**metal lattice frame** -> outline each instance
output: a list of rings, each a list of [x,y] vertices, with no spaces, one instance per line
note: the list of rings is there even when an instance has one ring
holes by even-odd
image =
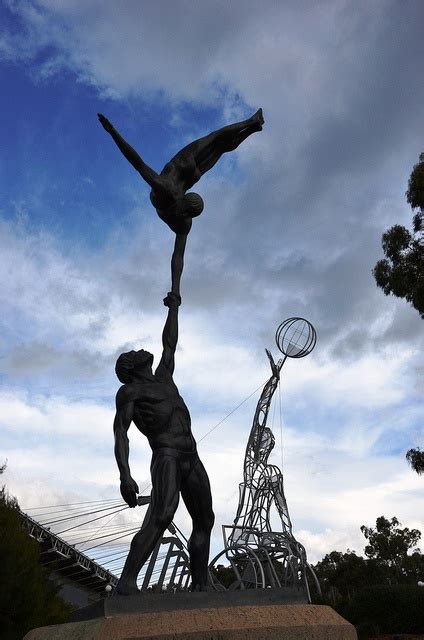
[[[281,369],[287,357],[304,357],[314,348],[316,340],[315,330],[309,322],[301,318],[290,318],[278,327],[276,337],[277,344],[285,357],[275,363],[270,352],[266,351],[272,370],[272,374],[263,389],[257,405],[245,453],[243,482],[239,486],[239,502],[233,526],[223,526],[224,550],[214,558],[209,567],[214,567],[219,558],[225,556],[237,577],[231,588],[304,587],[310,600],[307,570],[309,570],[319,590],[319,585],[312,568],[308,565],[305,549],[294,537],[283,486],[283,474],[277,466],[268,464],[268,459],[275,445],[275,439],[271,429],[266,426],[272,399],[279,383]],[[273,531],[269,516],[274,506],[280,518],[280,531]],[[210,572],[212,585],[217,589],[222,588]]]
[[[174,526],[170,525],[168,531],[172,532],[172,536],[164,535],[157,544],[145,566],[144,572],[139,578],[139,586],[142,591],[147,591],[150,587],[157,591],[161,591],[166,588],[168,591],[187,590],[189,585],[190,575],[189,557],[185,542],[179,538]]]

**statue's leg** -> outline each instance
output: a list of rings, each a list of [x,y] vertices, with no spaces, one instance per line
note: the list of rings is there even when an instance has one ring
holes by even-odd
[[[181,494],[193,522],[193,529],[188,545],[190,557],[190,566],[192,581],[192,590],[206,590],[208,582],[208,563],[211,531],[214,523],[214,514],[212,508],[212,500],[208,476],[200,460],[198,460],[188,477],[181,484]]]
[[[258,111],[249,118],[245,120],[225,126],[211,133],[207,136],[198,140],[200,142],[212,137],[219,140],[220,139],[228,140],[232,136],[236,135],[246,129],[250,129],[253,127],[261,127],[264,123],[262,109],[258,109]]]
[[[138,574],[166,529],[171,523],[178,505],[179,498],[180,478],[179,463],[175,457],[164,455],[159,455],[153,459],[151,471],[153,485],[150,505],[141,529],[133,538],[128,556],[116,589],[116,594],[127,595],[138,592],[137,583]]]
[[[260,109],[250,118],[243,121],[226,126],[193,143],[195,146],[193,150],[194,159],[200,172],[203,174],[215,165],[223,153],[234,150],[248,137],[252,134],[261,130],[263,122],[262,110]]]
[[[200,178],[203,174],[213,167],[220,158],[223,153],[231,151],[235,149],[251,134],[261,130],[264,122],[261,108],[255,114],[248,119],[240,122],[228,125],[201,138],[191,143],[185,147],[174,156],[166,166],[173,166],[176,172],[182,175],[185,189],[191,188]],[[185,175],[187,166],[193,165],[196,167],[196,171],[191,170],[188,176]]]

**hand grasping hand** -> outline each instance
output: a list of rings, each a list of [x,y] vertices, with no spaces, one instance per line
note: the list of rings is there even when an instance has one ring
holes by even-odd
[[[167,296],[163,299],[163,304],[169,308],[175,307],[173,308],[175,308],[181,305],[181,296],[178,295],[172,292],[168,292]]]

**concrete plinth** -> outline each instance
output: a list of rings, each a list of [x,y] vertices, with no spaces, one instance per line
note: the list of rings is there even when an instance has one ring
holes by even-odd
[[[25,636],[24,640],[357,640],[355,628],[329,607],[319,605],[297,604],[285,604],[281,605],[239,606],[188,609],[124,614],[34,629]]]

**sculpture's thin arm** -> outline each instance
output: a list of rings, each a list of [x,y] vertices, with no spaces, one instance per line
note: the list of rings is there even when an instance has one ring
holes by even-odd
[[[175,240],[173,253],[171,261],[171,292],[180,297],[180,282],[184,264],[184,255],[187,238],[187,234],[177,234]]]
[[[267,422],[271,401],[278,384],[280,372],[283,362],[281,359],[276,365],[270,353],[267,349],[266,352],[271,365],[272,375],[264,386],[259,400],[257,404],[252,426],[246,450],[245,460],[249,457],[253,457],[259,463],[259,451],[262,434]]]
[[[99,121],[107,132],[109,133],[124,156],[132,165],[141,176],[152,188],[157,189],[162,183],[157,173],[143,161],[139,155],[125,140],[105,116],[98,114]]]
[[[180,283],[184,262],[184,254],[187,238],[187,234],[177,234],[175,240],[174,249],[171,262],[172,280],[172,290],[164,300],[164,304],[169,307],[168,313],[162,335],[163,352],[161,360],[155,373],[160,373],[163,367],[172,375],[175,367],[175,358],[174,358],[178,340],[178,308],[181,302],[180,291]]]
[[[110,134],[120,150],[126,158],[138,172],[145,181],[153,188],[157,187],[158,179],[158,174],[150,167],[145,163],[139,155],[122,137],[114,128],[110,133]]]

